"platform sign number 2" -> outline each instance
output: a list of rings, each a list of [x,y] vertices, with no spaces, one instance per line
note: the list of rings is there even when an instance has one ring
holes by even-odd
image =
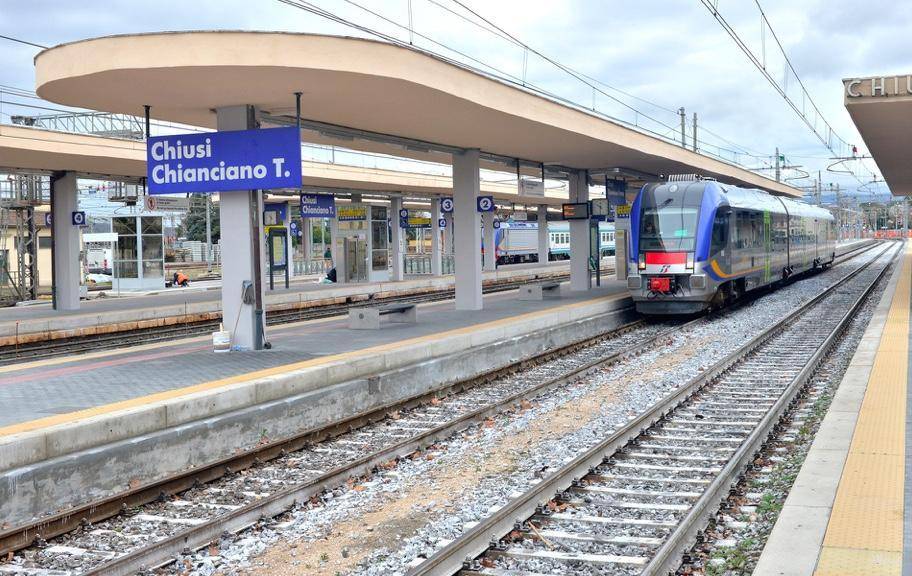
[[[478,196],[477,199],[477,212],[492,212],[495,208],[493,196]]]
[[[73,211],[72,214],[72,226],[86,226],[86,215],[84,211]]]

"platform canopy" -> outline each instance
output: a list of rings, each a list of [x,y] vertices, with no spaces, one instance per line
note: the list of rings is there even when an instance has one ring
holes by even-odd
[[[696,173],[785,195],[801,195],[799,190],[727,163],[696,153],[580,109],[562,104],[415,49],[382,42],[346,37],[274,32],[202,31],[113,36],[74,42],[47,49],[36,55],[36,90],[41,97],[61,104],[141,116],[144,105],[150,105],[153,118],[204,127],[215,127],[215,108],[246,104],[255,105],[277,124],[294,120],[294,92],[302,92],[302,115],[315,135],[310,141],[439,162],[446,148],[476,148],[489,155],[575,169],[600,170],[621,167],[644,174]]]
[[[912,123],[912,74],[843,79],[845,91],[845,106],[893,194],[907,196],[912,195]]]

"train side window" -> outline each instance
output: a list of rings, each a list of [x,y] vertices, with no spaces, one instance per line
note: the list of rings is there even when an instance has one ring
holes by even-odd
[[[711,253],[717,254],[723,251],[728,241],[729,212],[721,213],[717,211],[714,217],[712,230],[711,245]]]

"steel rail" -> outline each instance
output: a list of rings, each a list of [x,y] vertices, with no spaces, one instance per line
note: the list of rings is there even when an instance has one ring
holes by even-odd
[[[537,509],[553,499],[554,495],[568,489],[576,479],[581,478],[684,403],[701,389],[723,374],[755,350],[769,341],[797,319],[864,270],[893,247],[887,246],[881,253],[762,332],[699,375],[655,403],[647,410],[600,442],[545,478],[522,495],[513,499],[492,515],[478,523],[450,544],[438,551],[420,564],[407,572],[407,576],[450,576],[460,571],[465,560],[476,558],[487,550],[492,542],[496,542],[513,530],[516,522],[533,516]]]

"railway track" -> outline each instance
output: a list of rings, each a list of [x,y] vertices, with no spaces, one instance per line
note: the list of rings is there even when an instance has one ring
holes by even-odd
[[[109,334],[95,335],[0,347],[0,365],[75,354],[120,348],[142,344],[170,341],[179,338],[207,335],[218,329],[219,320],[195,321],[162,327],[123,331]],[[369,298],[346,303],[317,306],[300,309],[270,311],[267,315],[267,326],[271,326],[343,315],[351,308],[371,303]],[[382,303],[413,303],[417,304],[451,299],[455,296],[452,288],[430,293],[383,298]],[[521,285],[534,281],[528,280],[485,286],[483,292],[488,294],[518,289]],[[553,281],[569,281],[569,275],[553,277]]]
[[[580,378],[593,371],[647,350],[681,327],[637,321],[589,341],[551,352],[482,378],[480,382],[462,383],[443,393],[453,393],[441,404],[432,396],[422,397],[321,430],[267,445],[225,461],[28,525],[0,531],[0,555],[26,549],[0,565],[0,573],[34,574],[77,573],[102,574],[127,574],[174,561],[186,552],[219,540],[223,533],[240,531],[265,517],[276,516],[297,503],[316,497],[399,457],[408,455],[534,396]],[[855,251],[840,258],[844,262],[855,255]],[[706,321],[701,317],[686,324]]]
[[[370,473],[374,468],[421,449],[534,396],[655,345],[674,330],[675,323],[647,323],[638,319],[596,338],[547,353],[437,394],[452,393],[443,404],[430,394],[321,430],[262,446],[250,452],[142,488],[29,524],[0,532],[0,556],[28,547],[26,564],[14,561],[17,574],[45,574],[56,571],[96,574],[127,574],[174,559],[174,555],[217,539],[225,530],[238,531],[265,516],[273,516],[292,506],[343,484],[348,478]],[[11,571],[11,563],[0,564],[0,574]],[[117,558],[117,551],[133,549],[132,553]]]
[[[562,574],[660,575],[675,571],[701,531],[809,381],[841,333],[889,267],[898,250],[888,245],[878,256],[739,348],[592,448],[578,456],[410,571],[408,576],[498,576]]]

